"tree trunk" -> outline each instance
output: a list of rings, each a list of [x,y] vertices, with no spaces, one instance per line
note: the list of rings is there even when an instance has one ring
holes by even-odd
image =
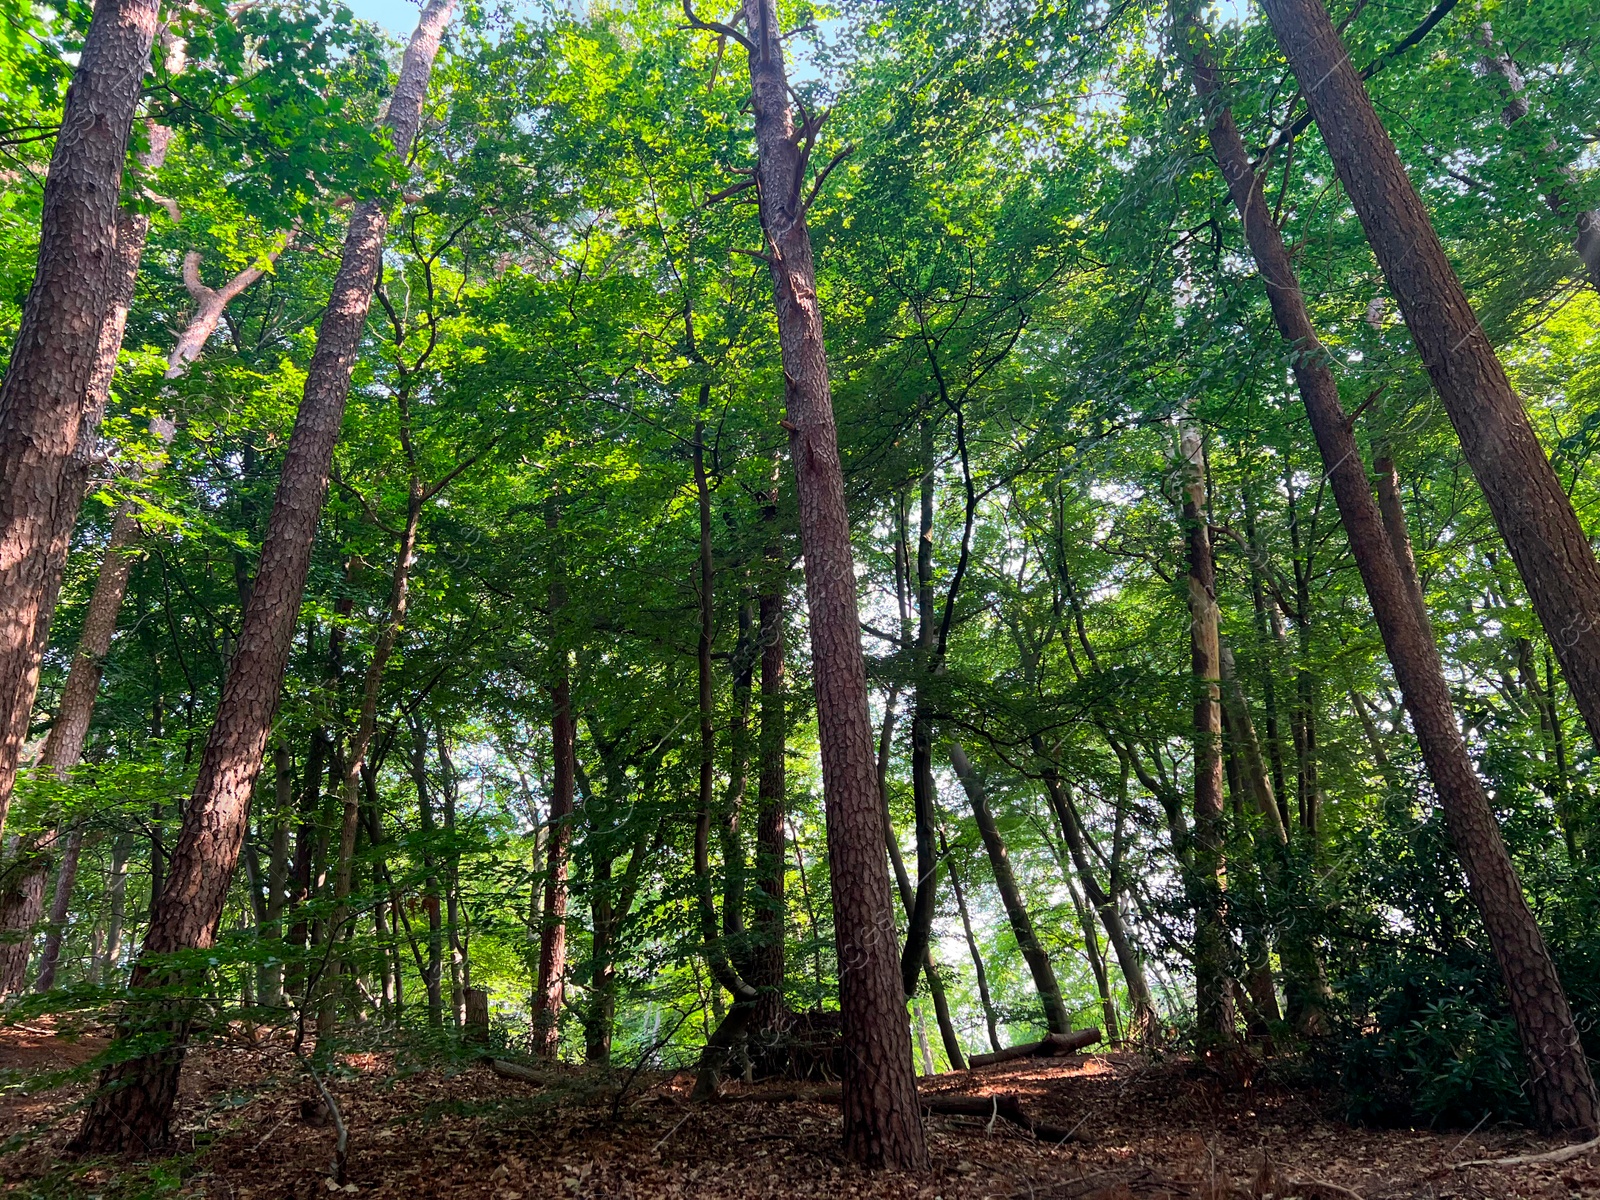
[[[1049,1032],[1059,1034],[1069,1033],[1071,1027],[1055,974],[1047,953],[1037,937],[987,798],[983,782],[959,744],[951,743],[951,762],[965,790],[990,861],[995,881],[1019,948],[1028,966],[1041,1002]]]
[[[280,735],[274,744],[274,769],[275,773],[274,806],[267,884],[265,936],[278,943],[264,969],[261,1003],[266,1006],[279,1008],[283,1003],[284,966],[281,948],[284,938],[283,922],[289,863],[289,823],[294,804],[293,785],[293,759],[287,739]]]
[[[799,146],[816,135],[796,138],[780,28],[773,0],[743,0],[758,157],[757,178],[785,379],[785,401],[797,490],[808,600],[833,895],[844,1049],[843,1138],[846,1156],[866,1164],[919,1169],[927,1160],[902,983],[895,958],[895,924],[882,862],[882,806],[878,796],[849,527],[811,245],[802,202],[806,161]]]
[[[462,919],[463,909],[460,890],[460,852],[456,834],[457,822],[458,780],[443,729],[436,729],[435,736],[443,783],[442,794],[446,852],[445,888],[446,910],[445,924],[450,954],[452,1015],[458,1031],[463,1028],[465,1020],[466,993],[471,986],[471,962]]]
[[[769,535],[765,566],[767,574],[759,594],[760,679],[758,749],[759,757],[756,874],[761,900],[753,921],[757,939],[750,982],[761,992],[753,1027],[762,1035],[774,1028],[784,1012],[785,953],[786,803],[784,684],[785,651],[784,574],[781,548],[774,533]],[[763,509],[764,521],[776,522],[777,482],[775,478]]]
[[[0,830],[4,825],[70,535],[84,493],[71,459],[98,422],[93,385],[109,315],[114,323],[128,248],[119,227],[118,200],[131,127],[158,23],[157,0],[102,0],[95,10],[67,96],[42,197],[41,232],[34,280],[23,305],[20,327],[0,388],[0,721]]]
[[[1196,1039],[1200,1049],[1229,1045],[1234,1039],[1234,1014],[1229,984],[1231,955],[1225,886],[1223,771],[1221,729],[1219,628],[1205,480],[1204,452],[1198,430],[1185,419],[1179,431],[1184,486],[1183,519],[1186,532],[1194,739],[1194,834],[1190,874],[1196,925],[1194,962],[1197,1024]]]
[[[67,837],[66,845],[58,869],[49,916],[49,925],[37,972],[35,991],[42,993],[53,989],[58,968],[63,939],[79,864],[84,837],[83,827],[80,823],[74,825]]]
[[[1507,51],[1497,47],[1491,26],[1486,22],[1480,28],[1480,40],[1487,51],[1479,63],[1504,80],[1512,98],[1501,113],[1502,122],[1510,127],[1529,113],[1530,107],[1524,95],[1525,81],[1520,69]],[[1542,186],[1546,205],[1554,214],[1572,219],[1576,205],[1571,194],[1572,186],[1580,182],[1576,171],[1567,165],[1549,161],[1548,151],[1554,150],[1556,144],[1553,139],[1547,145],[1546,162],[1532,164]],[[1573,246],[1583,264],[1591,286],[1600,291],[1600,209],[1578,210],[1574,223],[1576,229]]]
[[[1534,607],[1554,647],[1591,736],[1600,745],[1600,564],[1505,372],[1476,317],[1398,155],[1319,0],[1267,0],[1262,6],[1298,79],[1317,82],[1303,89],[1338,173],[1456,432]]]
[[[64,781],[80,760],[97,699],[98,690],[130,576],[135,549],[143,535],[133,503],[118,508],[58,707],[39,761]],[[90,406],[98,414],[108,396],[148,226],[148,217],[123,215],[119,220],[119,246],[114,299],[103,333],[103,353],[91,381]],[[168,379],[181,375],[198,356],[226,304],[263,273],[257,267],[241,273],[220,292],[205,290],[212,299],[209,309],[205,304],[178,341],[178,348],[190,343],[193,353],[167,370]],[[150,431],[163,446],[173,438],[175,425],[163,417],[150,420]],[[68,470],[66,487],[82,492],[84,471]],[[18,910],[13,917],[29,930],[41,913]],[[34,858],[32,870],[48,869],[49,853]],[[160,155],[148,155],[146,165],[159,165]],[[160,130],[160,152],[164,155],[167,134]],[[0,995],[8,983],[0,969]],[[57,534],[70,536],[70,524]],[[25,886],[21,892],[33,896],[34,890]],[[8,926],[0,936],[14,932]]]
[[[878,774],[880,793],[883,799],[885,840],[901,902],[909,923],[915,910],[916,892],[910,881],[890,817],[887,778],[898,687],[889,692],[878,752]],[[928,985],[947,1058],[953,1071],[965,1069],[965,1059],[951,1016],[942,978],[930,944],[925,945],[920,967]],[[907,997],[914,996],[914,987]],[[927,1073],[933,1073],[931,1065]]]
[[[1389,541],[1327,359],[1311,325],[1288,252],[1268,210],[1260,182],[1225,102],[1198,23],[1185,16],[1178,25],[1198,92],[1207,108],[1211,146],[1239,211],[1281,335],[1294,349],[1293,368],[1356,561],[1469,885],[1499,963],[1530,1071],[1530,1095],[1539,1124],[1550,1129],[1591,1130],[1600,1125],[1600,1102],[1560,980],[1526,899],[1456,721],[1437,646],[1420,622]],[[1267,0],[1275,25],[1282,22],[1285,0]],[[1286,39],[1296,46],[1290,60],[1300,69],[1307,63],[1300,43]],[[1353,75],[1335,88],[1335,95],[1361,89]],[[1350,70],[1347,61],[1330,63],[1326,78]],[[1315,8],[1322,29],[1327,29],[1325,12]],[[1320,43],[1338,44],[1328,29]],[[1331,102],[1314,98],[1314,113]],[[1393,147],[1381,139],[1385,154],[1393,160]]]
[[[1376,479],[1379,508],[1392,553],[1422,628],[1432,637],[1433,632],[1415,560],[1401,495],[1398,474],[1392,456],[1386,448],[1375,454],[1373,468]]]
[[[1045,757],[1042,739],[1036,736],[1032,741],[1033,752],[1041,764],[1041,773],[1051,805],[1059,823],[1080,883],[1087,899],[1098,915],[1116,956],[1128,990],[1131,1013],[1128,1033],[1135,1038],[1154,1036],[1158,1023],[1144,967],[1114,898],[1100,883],[1089,854],[1088,843],[1065,782],[1054,764]]]
[[[950,868],[950,879],[963,927],[965,939],[974,965],[978,992],[991,1049],[997,1052],[1002,1049],[998,1028],[997,1016],[988,985],[986,970],[972,924],[964,889],[954,864],[949,862],[949,848],[941,828],[940,835],[941,849]]]
[[[927,689],[939,664],[937,620],[933,582],[933,552],[935,497],[934,422],[924,415],[919,428],[922,473],[919,485],[919,533],[916,560],[916,601],[918,620],[915,654],[916,671],[911,730],[911,769],[918,872],[914,901],[907,908],[907,933],[901,956],[902,981],[908,996],[915,993],[916,983],[930,939],[937,892],[938,859],[935,846],[936,790],[933,774],[933,712]]]
[[[550,690],[553,779],[548,818],[550,833],[547,848],[547,871],[532,1033],[532,1052],[546,1058],[555,1059],[559,1048],[559,1017],[564,995],[566,964],[566,913],[568,901],[568,864],[575,785],[575,726],[567,664],[567,653],[561,628],[561,613],[566,601],[566,586],[555,577],[549,588],[553,677]],[[547,528],[553,532],[559,519],[553,501],[546,518]]]
[[[1268,835],[1268,847],[1260,855],[1264,876],[1281,889],[1286,883],[1303,893],[1300,881],[1286,879],[1289,866],[1286,853],[1289,842],[1245,695],[1238,680],[1231,649],[1223,644],[1220,649],[1223,705],[1241,767],[1242,783]],[[1314,1035],[1326,1032],[1326,1013],[1332,1001],[1323,964],[1307,929],[1297,927],[1293,916],[1281,938],[1280,953],[1285,973],[1285,989],[1289,1019],[1302,1034]],[[1266,1004],[1267,991],[1252,983],[1251,992],[1262,1015],[1270,1020],[1277,1014],[1276,998]],[[1254,956],[1258,966],[1266,961],[1263,953]]]
[[[114,841],[107,890],[108,911],[102,958],[97,981],[102,988],[110,988],[119,973],[126,918],[126,899],[127,865],[131,854],[132,844],[131,835],[119,832]]]
[[[385,622],[378,635],[364,679],[357,728],[347,752],[341,786],[343,804],[339,853],[336,869],[332,928],[342,931],[350,918],[348,902],[352,887],[356,834],[360,818],[362,775],[377,726],[377,711],[384,671],[396,645],[408,611],[410,574],[414,559],[421,512],[428,492],[413,468],[408,487],[407,513],[391,578],[391,589]],[[326,971],[324,1001],[318,1027],[319,1040],[333,1032],[340,1002],[340,979],[343,968],[343,957],[336,948],[330,957]]]
[[[379,201],[357,204],[351,217],[341,265],[319,333],[302,403],[286,455],[255,582],[193,793],[134,975],[134,987],[160,987],[177,982],[160,962],[164,955],[213,945],[244,832],[246,811],[278,701],[352,371],[383,252],[388,219]],[[115,1152],[164,1144],[176,1095],[190,1010],[185,1004],[148,999],[132,1003],[118,1027],[118,1038],[165,1034],[169,1045],[106,1067],[74,1144],[79,1151]],[[433,62],[453,0],[430,0],[409,45],[384,120],[399,153],[408,152],[419,124]]]
[[[424,982],[430,1028],[437,1030],[443,1027],[442,975],[443,971],[443,926],[437,865],[437,828],[426,770],[426,727],[419,718],[413,717],[411,770],[419,808],[419,822],[424,843],[423,857],[424,869],[423,903],[428,922],[427,958],[424,970]]]

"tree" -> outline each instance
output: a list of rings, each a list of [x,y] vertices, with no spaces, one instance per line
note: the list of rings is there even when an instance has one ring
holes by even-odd
[[[827,811],[844,1036],[844,1139],[847,1155],[869,1164],[916,1168],[927,1162],[903,997],[895,956],[894,922],[881,859],[882,813],[875,776],[872,733],[867,711],[865,667],[859,639],[854,570],[811,245],[805,219],[805,162],[820,127],[807,118],[796,131],[776,10],[770,0],[747,0],[743,14],[750,38],[724,28],[747,49],[757,141],[756,181],[782,352],[787,418],[799,506]]]
[[[70,534],[83,493],[68,486],[67,463],[85,433],[93,435],[93,377],[102,357],[102,338],[121,278],[119,244],[131,241],[119,231],[117,205],[132,122],[157,27],[157,0],[118,0],[97,5],[67,99],[44,193],[36,270],[0,395],[0,610],[0,827],[4,826]]]
[[[1298,79],[1316,81],[1303,89],[1337,171],[1480,484],[1497,525],[1564,670],[1592,739],[1600,745],[1600,565],[1533,427],[1467,297],[1423,205],[1320,0],[1272,0],[1263,7]]]
[[[253,586],[224,691],[164,887],[155,904],[133,982],[135,988],[160,986],[171,968],[163,964],[175,953],[212,944],[243,837],[248,801],[261,764],[278,698],[355,359],[382,256],[388,215],[381,200],[366,200],[353,209],[342,263],[322,325]],[[163,1144],[176,1095],[187,1025],[186,1015],[156,1001],[136,1005],[118,1029],[122,1039],[160,1030],[170,1038],[164,1047],[106,1068],[74,1145],[81,1152]],[[430,71],[453,7],[452,0],[431,0],[409,45],[384,119],[396,149],[407,154],[420,126]]]
[[[1550,1128],[1585,1129],[1597,1125],[1596,1090],[1562,986],[1456,722],[1437,649],[1391,547],[1331,371],[1308,316],[1293,265],[1263,196],[1261,177],[1250,162],[1205,47],[1205,33],[1185,10],[1179,10],[1178,40],[1206,109],[1211,147],[1240,215],[1281,336],[1291,348],[1293,369],[1369,599],[1477,905],[1494,946],[1532,1073],[1535,1113]]]

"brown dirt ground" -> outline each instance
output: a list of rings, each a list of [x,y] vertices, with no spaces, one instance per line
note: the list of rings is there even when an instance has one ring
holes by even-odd
[[[1006,1064],[928,1081],[927,1091],[969,1095],[1015,1093],[1035,1120],[1078,1130],[1081,1144],[1047,1145],[1003,1123],[936,1115],[927,1119],[932,1168],[928,1173],[867,1172],[841,1160],[838,1109],[817,1102],[687,1104],[688,1076],[640,1075],[612,1115],[621,1076],[547,1068],[541,1086],[501,1077],[482,1065],[397,1075],[389,1054],[350,1055],[332,1088],[350,1128],[347,1194],[374,1200],[608,1198],[799,1196],[963,1200],[1197,1200],[1467,1198],[1600,1198],[1600,1150],[1564,1164],[1452,1169],[1461,1160],[1547,1150],[1557,1144],[1516,1128],[1460,1133],[1351,1128],[1296,1094],[1266,1086],[1224,1088],[1216,1077],[1186,1061],[1155,1063],[1130,1054],[1089,1055]],[[60,1152],[74,1129],[82,1082],[28,1095],[14,1083],[0,1098],[0,1139],[16,1139],[0,1163],[0,1196],[214,1197],[218,1200],[337,1200],[329,1174],[336,1131],[306,1118],[314,1088],[285,1047],[255,1047],[211,1043],[190,1056],[181,1097],[176,1155],[161,1168],[149,1163],[64,1160]],[[80,1064],[104,1045],[100,1037],[58,1037],[42,1024],[0,1029],[0,1069],[36,1072]],[[734,1088],[744,1099],[772,1088]]]

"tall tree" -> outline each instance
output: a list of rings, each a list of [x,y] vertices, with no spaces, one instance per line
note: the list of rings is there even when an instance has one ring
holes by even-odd
[[[821,125],[809,116],[796,128],[774,0],[744,0],[743,15],[748,37],[722,25],[712,31],[735,39],[747,49],[758,158],[755,177],[779,331],[791,460],[795,470],[807,594],[829,842],[844,1043],[843,1130],[846,1153],[857,1161],[905,1168],[920,1167],[927,1162],[904,997],[895,953],[897,938],[882,856],[883,837],[849,527],[810,235],[806,223],[806,166]]]
[[[69,459],[91,420],[92,383],[119,276],[118,202],[131,127],[158,24],[158,0],[105,0],[96,7],[66,101],[44,191],[37,266],[12,354],[0,387],[0,829],[4,825],[65,557],[67,537],[82,499],[82,486],[66,487]]]
[[[1187,554],[1187,597],[1193,701],[1193,748],[1194,826],[1190,869],[1196,912],[1195,956],[1197,1043],[1203,1048],[1229,1045],[1235,1035],[1230,977],[1231,943],[1228,932],[1225,881],[1220,632],[1211,542],[1204,447],[1197,427],[1185,417],[1178,426],[1180,469],[1183,473],[1184,498],[1182,508]]]
[[[1070,1033],[1071,1025],[1062,997],[1061,990],[1047,951],[1037,935],[1035,924],[1028,911],[988,799],[984,783],[959,743],[952,743],[950,750],[951,762],[967,795],[974,819],[989,858],[994,879],[1015,938],[1032,977],[1050,1032],[1060,1034]]]
[[[1263,8],[1294,71],[1338,173],[1434,385],[1446,409],[1529,596],[1560,661],[1592,739],[1600,746],[1600,564],[1486,333],[1480,325],[1423,204],[1320,0],[1264,0]]]
[[[1343,524],[1426,763],[1503,976],[1531,1076],[1531,1099],[1540,1122],[1552,1128],[1585,1130],[1600,1125],[1600,1103],[1563,988],[1457,724],[1437,647],[1421,619],[1393,552],[1325,352],[1312,325],[1291,258],[1265,199],[1261,173],[1254,168],[1226,101],[1204,30],[1186,7],[1174,7],[1176,37],[1206,111],[1209,142],[1240,216],[1280,334],[1291,350],[1294,376],[1332,486]]]
[[[169,976],[168,955],[213,944],[245,830],[248,801],[261,766],[281,687],[354,365],[381,262],[388,220],[384,201],[361,201],[352,211],[341,264],[321,327],[296,423],[283,464],[277,494],[239,638],[163,890],[157,899],[133,980],[134,988],[158,986]],[[156,1000],[135,1001],[118,1030],[119,1039],[164,1031],[168,1044],[106,1067],[74,1145],[82,1151],[115,1151],[165,1143],[181,1070],[189,1014]],[[454,0],[429,0],[406,52],[383,120],[397,153],[408,156],[420,123],[432,68]]]

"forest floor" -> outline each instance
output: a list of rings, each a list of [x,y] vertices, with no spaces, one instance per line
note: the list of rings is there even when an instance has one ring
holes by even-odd
[[[1457,1168],[1464,1160],[1539,1152],[1558,1144],[1513,1127],[1462,1133],[1354,1128],[1332,1118],[1304,1093],[1261,1083],[1231,1087],[1193,1062],[1115,1053],[1009,1063],[924,1081],[924,1094],[1019,1097],[1029,1118],[1075,1132],[1073,1142],[1053,1146],[999,1120],[932,1115],[927,1120],[932,1169],[925,1173],[867,1172],[841,1159],[839,1112],[827,1102],[773,1098],[808,1094],[805,1089],[734,1086],[724,1103],[690,1105],[688,1073],[600,1073],[540,1067],[540,1084],[501,1076],[480,1062],[406,1067],[389,1054],[351,1054],[328,1081],[348,1127],[347,1183],[330,1178],[337,1134],[309,1076],[285,1046],[215,1041],[191,1054],[184,1074],[175,1153],[152,1161],[69,1160],[62,1155],[88,1084],[80,1080],[47,1088],[38,1073],[70,1070],[104,1048],[103,1036],[59,1036],[44,1022],[0,1029],[0,1195],[7,1197],[182,1198],[224,1200],[335,1200],[334,1192],[385,1200],[468,1197],[486,1200],[787,1196],[1039,1200],[1221,1200],[1301,1197],[1310,1200],[1600,1197],[1600,1149],[1565,1163]],[[17,1080],[35,1076],[34,1091]]]

